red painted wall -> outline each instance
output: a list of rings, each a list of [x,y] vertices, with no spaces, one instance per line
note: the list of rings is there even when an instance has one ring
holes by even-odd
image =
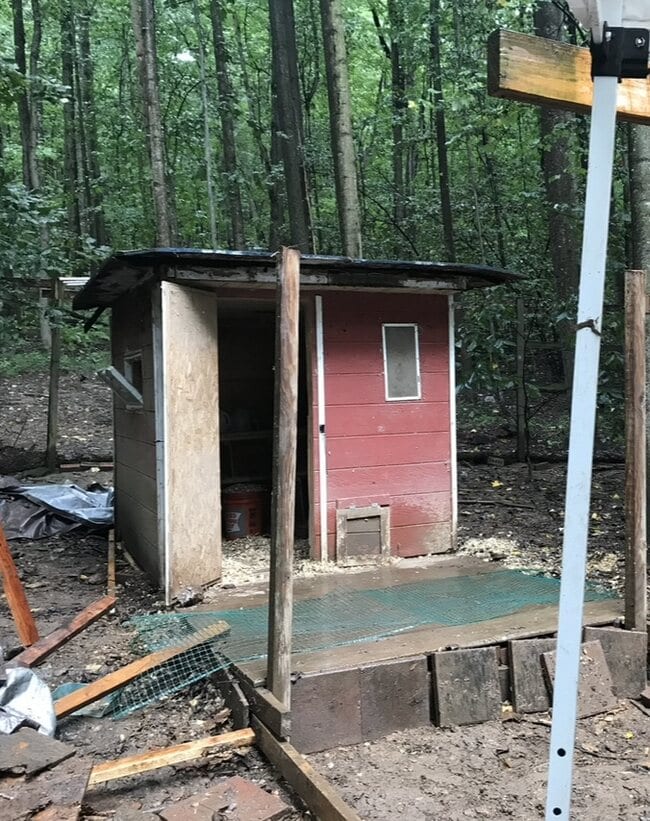
[[[323,296],[328,503],[328,537],[330,556],[334,556],[336,509],[375,503],[391,505],[391,553],[401,556],[416,556],[451,548],[451,473],[448,323],[448,301],[446,295],[376,294],[365,292],[330,292]],[[417,323],[419,331],[422,396],[421,400],[385,401],[382,323]],[[313,452],[316,472],[313,497],[314,555],[319,553],[319,498],[316,357],[314,352],[312,373],[313,387]]]

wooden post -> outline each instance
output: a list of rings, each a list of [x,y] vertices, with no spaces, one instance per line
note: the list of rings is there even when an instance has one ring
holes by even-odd
[[[5,595],[16,626],[17,633],[22,644],[27,647],[33,645],[39,638],[38,631],[13,560],[2,526],[0,526],[0,567]]]
[[[625,628],[632,630],[646,631],[647,609],[647,544],[646,521],[646,385],[645,322],[646,318],[645,271],[626,271],[625,280],[625,389],[626,459],[625,485],[626,543],[625,579]]]
[[[282,248],[278,259],[277,282],[274,425],[272,509],[271,514],[271,558],[270,577],[267,687],[286,708],[290,707],[291,645],[293,598],[293,556],[294,550],[298,377],[299,341],[299,298],[300,254],[297,249]]]
[[[62,284],[57,278],[54,282],[54,296],[51,308],[57,313],[53,322],[50,318],[51,337],[49,383],[46,454],[45,459],[46,467],[51,471],[56,470],[58,461],[57,447],[58,431],[59,391],[59,384],[61,360],[61,336],[60,319],[58,313],[62,303]]]
[[[525,318],[523,297],[518,297],[516,301],[517,316],[516,361],[516,413],[517,435],[517,458],[518,462],[525,462],[527,455],[526,418],[525,369]]]

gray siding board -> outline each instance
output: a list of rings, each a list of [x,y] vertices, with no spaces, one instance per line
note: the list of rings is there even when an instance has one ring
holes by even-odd
[[[142,355],[143,387],[143,410],[126,410],[125,402],[114,396],[114,425],[116,492],[116,523],[118,534],[128,551],[145,571],[162,584],[162,572],[158,542],[158,509],[156,479],[156,460],[153,367],[153,344],[151,312],[151,290],[142,288],[117,302],[113,308],[112,325],[112,354],[114,366],[123,374],[125,355],[140,351]]]

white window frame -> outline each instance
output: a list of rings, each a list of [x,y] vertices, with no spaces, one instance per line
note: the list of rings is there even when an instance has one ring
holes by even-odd
[[[422,389],[419,344],[419,325],[416,323],[383,323],[382,328],[383,356],[385,396],[386,401],[395,402],[421,400],[422,396]],[[417,395],[394,397],[389,396],[387,357],[387,351],[386,328],[407,327],[413,329],[415,341],[415,357],[417,388]]]

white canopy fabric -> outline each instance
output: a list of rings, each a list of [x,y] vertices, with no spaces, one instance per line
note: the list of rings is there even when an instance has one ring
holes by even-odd
[[[603,12],[601,0],[568,0],[569,7],[580,23],[586,28],[590,29],[595,42],[600,42],[602,35],[602,28],[607,19]],[[623,11],[622,16],[623,26],[629,28],[645,28],[650,29],[650,0],[622,0]]]

